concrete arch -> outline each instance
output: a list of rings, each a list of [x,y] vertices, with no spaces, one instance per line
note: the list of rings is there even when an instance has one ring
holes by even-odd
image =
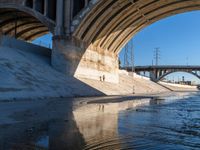
[[[0,2],[0,19],[2,20],[0,24],[0,29],[2,34],[8,35],[10,36],[14,36],[19,39],[29,41],[33,40],[38,37],[48,33],[49,32],[54,33],[55,22],[47,17],[45,16],[41,13],[31,8],[27,7],[21,2],[20,4],[9,2],[10,1],[6,2],[2,1],[4,2]]]
[[[198,0],[147,0],[99,0],[95,1],[91,1],[85,9],[75,19],[72,27],[75,28],[73,35],[75,39],[81,40],[89,46],[91,45],[96,48],[106,50],[113,53],[118,54],[123,46],[139,31],[149,25],[161,19],[177,14],[190,11],[196,10],[200,10],[200,1]]]
[[[157,80],[158,81],[162,80],[163,78],[170,74],[178,72],[183,72],[188,73],[192,75],[193,75],[199,79],[200,79],[200,76],[192,71],[186,71],[182,70],[178,71],[179,70],[175,71],[171,71],[167,72],[159,77]]]

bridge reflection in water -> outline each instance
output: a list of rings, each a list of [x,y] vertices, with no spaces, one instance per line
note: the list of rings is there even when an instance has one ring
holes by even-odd
[[[118,136],[118,128],[119,112],[125,110],[134,108],[142,105],[149,104],[150,98],[144,99],[122,101],[120,102],[115,101],[108,103],[101,101],[97,102],[87,101],[78,101],[74,104],[70,104],[70,102],[65,100],[61,101],[52,102],[48,102],[44,105],[38,104],[39,108],[36,108],[18,112],[11,116],[19,121],[12,123],[9,125],[0,125],[0,149],[5,150],[38,149],[45,150],[64,150],[68,149],[72,150],[83,149],[121,149],[123,146],[123,137]],[[27,121],[20,121],[21,116]],[[73,110],[67,109],[73,106]]]
[[[200,148],[199,141],[199,129],[200,121],[198,117],[200,113],[200,103],[199,101],[200,95],[197,94],[191,97],[184,93],[180,93],[177,98],[175,95],[163,97],[157,99],[145,98],[132,100],[132,98],[111,99],[107,103],[108,99],[100,100],[102,98],[95,98],[99,100],[95,100],[87,99],[77,100],[73,103],[69,100],[55,100],[39,101],[36,103],[33,102],[34,108],[30,107],[30,102],[28,102],[29,109],[20,110],[26,106],[23,102],[15,104],[15,108],[16,112],[13,115],[9,114],[10,120],[5,120],[7,124],[0,121],[0,150],[30,150],[34,149],[41,150],[77,150],[82,149],[89,150],[102,149],[100,150],[113,149],[175,149],[173,148],[184,149]],[[9,104],[11,103],[0,104],[0,111],[1,107],[8,109],[7,104],[12,110],[14,106]],[[19,105],[20,111],[16,110]],[[10,118],[14,118],[14,122]]]
[[[86,145],[85,144],[84,149],[115,149],[121,149],[122,147],[121,148],[123,141],[120,139],[123,137],[119,137],[118,132],[118,115],[120,111],[129,109],[137,107],[142,105],[149,104],[150,100],[151,99],[143,99],[139,100],[132,100],[123,102],[109,103],[98,103],[88,104],[81,107],[80,107],[73,112],[75,121],[78,128],[85,141]]]

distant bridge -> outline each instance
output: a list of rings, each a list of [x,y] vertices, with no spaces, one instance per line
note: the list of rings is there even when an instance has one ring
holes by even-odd
[[[180,65],[161,65],[157,66],[136,66],[134,67],[134,72],[138,73],[139,74],[141,72],[149,72],[150,76],[150,79],[157,82],[162,79],[166,76],[172,73],[177,72],[184,72],[189,73],[195,76],[200,79],[200,66],[190,66],[186,65],[188,66]],[[126,69],[128,71],[132,71],[133,69],[132,67],[124,67],[121,69]]]

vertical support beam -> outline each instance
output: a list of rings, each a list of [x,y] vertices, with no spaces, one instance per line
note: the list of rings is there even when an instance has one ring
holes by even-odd
[[[57,36],[62,35],[63,35],[63,30],[64,16],[64,11],[63,13],[64,8],[64,4],[63,0],[57,0],[56,7],[56,26],[55,35],[59,35]]]
[[[156,80],[157,78],[157,70],[155,69],[153,70],[155,77]]]
[[[159,79],[162,75],[162,70],[159,70],[159,77],[158,77]]]
[[[156,80],[158,80],[159,76],[159,70],[156,70]]]
[[[156,73],[153,69],[153,71],[150,71],[150,78],[152,81],[156,81]]]
[[[44,15],[48,17],[49,15],[49,0],[45,0],[44,3]]]
[[[85,0],[85,6],[86,8],[88,4],[88,0]]]
[[[69,37],[59,36],[54,36],[53,39],[53,46],[51,58],[52,58],[51,61],[52,66],[58,71],[63,73],[69,76],[73,76],[74,75],[82,57],[84,52],[85,52],[83,48],[79,45],[75,44],[78,43],[70,39],[67,38]]]
[[[44,8],[43,4],[44,0],[33,0],[33,9],[41,13],[43,13],[44,9]]]
[[[37,0],[33,0],[33,9],[36,10],[37,2]]]
[[[26,4],[26,0],[23,0],[23,1],[22,5],[25,6]]]
[[[64,22],[65,32],[66,36],[70,36],[71,32],[71,27],[72,13],[72,6],[73,8],[72,0],[64,0],[64,7],[65,5],[64,14]]]
[[[71,26],[72,14],[71,10],[72,6],[72,0],[57,0],[56,9],[56,25],[55,34],[53,38],[53,44],[52,57],[51,62],[53,67],[57,70],[64,73],[69,76],[73,76],[75,74],[76,70],[84,52],[83,46],[82,48],[81,45],[81,41],[74,41],[71,36],[70,28]]]

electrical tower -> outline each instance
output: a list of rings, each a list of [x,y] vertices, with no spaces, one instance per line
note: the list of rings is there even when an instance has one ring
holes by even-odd
[[[125,45],[124,58],[124,67],[126,68],[130,68],[131,66],[131,71],[134,72],[135,71],[134,68],[134,53],[133,42],[131,41]]]
[[[133,41],[131,40],[130,42],[125,45],[124,58],[124,68],[127,68],[128,71],[128,68],[131,68],[132,74],[132,84],[133,86],[132,89],[133,87],[132,91],[133,89],[132,93],[135,94],[135,90],[134,79],[134,74],[135,70],[134,63],[134,52]]]
[[[158,66],[160,58],[160,48],[155,48],[154,54],[155,64],[157,66]]]

